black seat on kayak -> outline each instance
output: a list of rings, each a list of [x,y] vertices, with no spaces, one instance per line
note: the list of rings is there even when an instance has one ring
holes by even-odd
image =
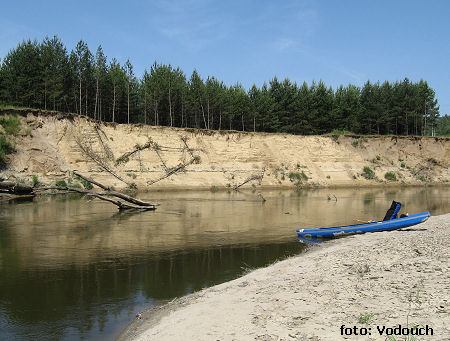
[[[401,208],[402,204],[399,202],[393,201],[390,207],[387,211],[385,216],[383,220],[384,221],[395,219],[396,219],[399,212]]]

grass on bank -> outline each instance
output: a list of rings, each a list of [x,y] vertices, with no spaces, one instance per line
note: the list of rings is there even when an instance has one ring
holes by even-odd
[[[375,173],[370,167],[366,166],[365,166],[361,175],[366,179],[369,180],[375,179]]]
[[[302,171],[298,172],[290,172],[288,175],[290,181],[294,183],[296,187],[301,187],[303,183],[307,182],[309,179],[307,175]]]
[[[358,323],[368,325],[372,322],[375,316],[373,313],[362,313],[358,318]]]
[[[12,153],[15,151],[14,146],[11,140],[11,138],[19,133],[20,129],[20,119],[16,116],[5,115],[0,117],[0,167],[5,166],[6,162],[7,155]]]
[[[12,116],[6,115],[4,116],[0,116],[0,124],[3,128],[4,131],[6,135],[10,135],[14,136],[18,134],[20,130],[20,119],[16,116]]]
[[[6,156],[11,153],[14,152],[14,148],[12,144],[7,138],[4,134],[0,134],[0,166],[1,166],[5,165],[6,161]]]
[[[386,172],[384,176],[386,180],[391,181],[397,181],[397,177],[395,173],[391,171],[387,172]]]

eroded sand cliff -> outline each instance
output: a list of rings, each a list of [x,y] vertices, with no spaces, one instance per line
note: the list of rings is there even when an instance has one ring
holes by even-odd
[[[352,136],[299,136],[295,135],[201,130],[135,125],[97,123],[86,118],[58,115],[36,115],[31,113],[22,117],[22,133],[16,142],[17,152],[10,157],[8,170],[2,176],[28,178],[36,174],[42,183],[71,178],[71,171],[77,170],[106,184],[119,188],[135,184],[139,189],[216,188],[232,188],[240,185],[244,187],[351,186],[379,185],[385,183],[405,184],[448,183],[450,179],[450,138],[374,136],[370,137]],[[374,179],[364,175],[363,167],[369,167],[375,174]],[[391,171],[396,178],[388,180],[384,176]]]

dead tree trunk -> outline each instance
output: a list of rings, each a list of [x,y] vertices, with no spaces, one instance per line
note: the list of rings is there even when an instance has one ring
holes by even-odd
[[[103,192],[100,194],[114,196],[121,199],[138,206],[142,208],[147,207],[153,207],[147,209],[155,209],[157,205],[150,203],[141,200],[113,190],[110,188],[94,180],[79,173],[75,171],[74,170],[73,174],[88,182],[106,191],[107,192]]]
[[[82,114],[82,79],[80,74],[79,83],[79,112],[81,116]]]
[[[127,89],[127,122],[129,125],[130,121],[130,83],[128,80]]]
[[[87,83],[86,81],[85,92],[86,96],[85,101],[85,115],[88,116],[88,92]]]
[[[5,193],[19,195],[24,195],[33,194],[33,187],[25,185],[10,181],[4,181],[0,182],[0,193]]]
[[[113,88],[113,100],[112,117],[112,121],[114,124],[115,120],[115,111],[116,95],[116,86],[114,83]]]
[[[200,102],[202,114],[203,118],[204,124],[205,129],[207,129],[207,124],[205,116],[205,112],[203,104]]]
[[[174,126],[173,125],[173,119],[172,106],[171,89],[170,84],[169,86],[168,97],[169,105],[169,109],[170,123],[170,127]]]
[[[94,114],[94,119],[98,118],[97,117],[98,104],[99,86],[99,80],[97,76],[96,81],[96,95],[95,99]]]

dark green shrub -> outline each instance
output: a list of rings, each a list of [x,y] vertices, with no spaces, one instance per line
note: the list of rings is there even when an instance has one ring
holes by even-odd
[[[330,135],[333,136],[350,135],[354,134],[353,133],[344,129],[335,129],[331,131]]]
[[[61,188],[66,188],[68,187],[66,181],[64,180],[58,180],[55,182],[55,186]]]
[[[40,182],[37,175],[33,175],[32,178],[32,185],[33,187],[37,187],[40,183]]]
[[[309,178],[308,177],[303,171],[299,172],[290,172],[288,175],[289,178],[291,182],[294,182],[296,186],[301,186],[302,183],[308,181]]]
[[[3,128],[6,134],[9,135],[16,135],[19,133],[20,129],[20,119],[16,116],[11,116],[8,115],[4,116],[0,116],[0,124]]]
[[[391,181],[397,181],[397,178],[395,173],[391,171],[390,172],[386,172],[384,176],[386,180]]]
[[[93,188],[93,185],[88,181],[82,178],[79,178],[79,180],[85,189],[90,190]]]
[[[4,166],[6,162],[6,156],[11,153],[14,152],[14,148],[5,135],[0,134],[0,166]]]
[[[375,178],[375,173],[370,167],[366,166],[363,169],[362,176],[366,179],[370,180]]]

